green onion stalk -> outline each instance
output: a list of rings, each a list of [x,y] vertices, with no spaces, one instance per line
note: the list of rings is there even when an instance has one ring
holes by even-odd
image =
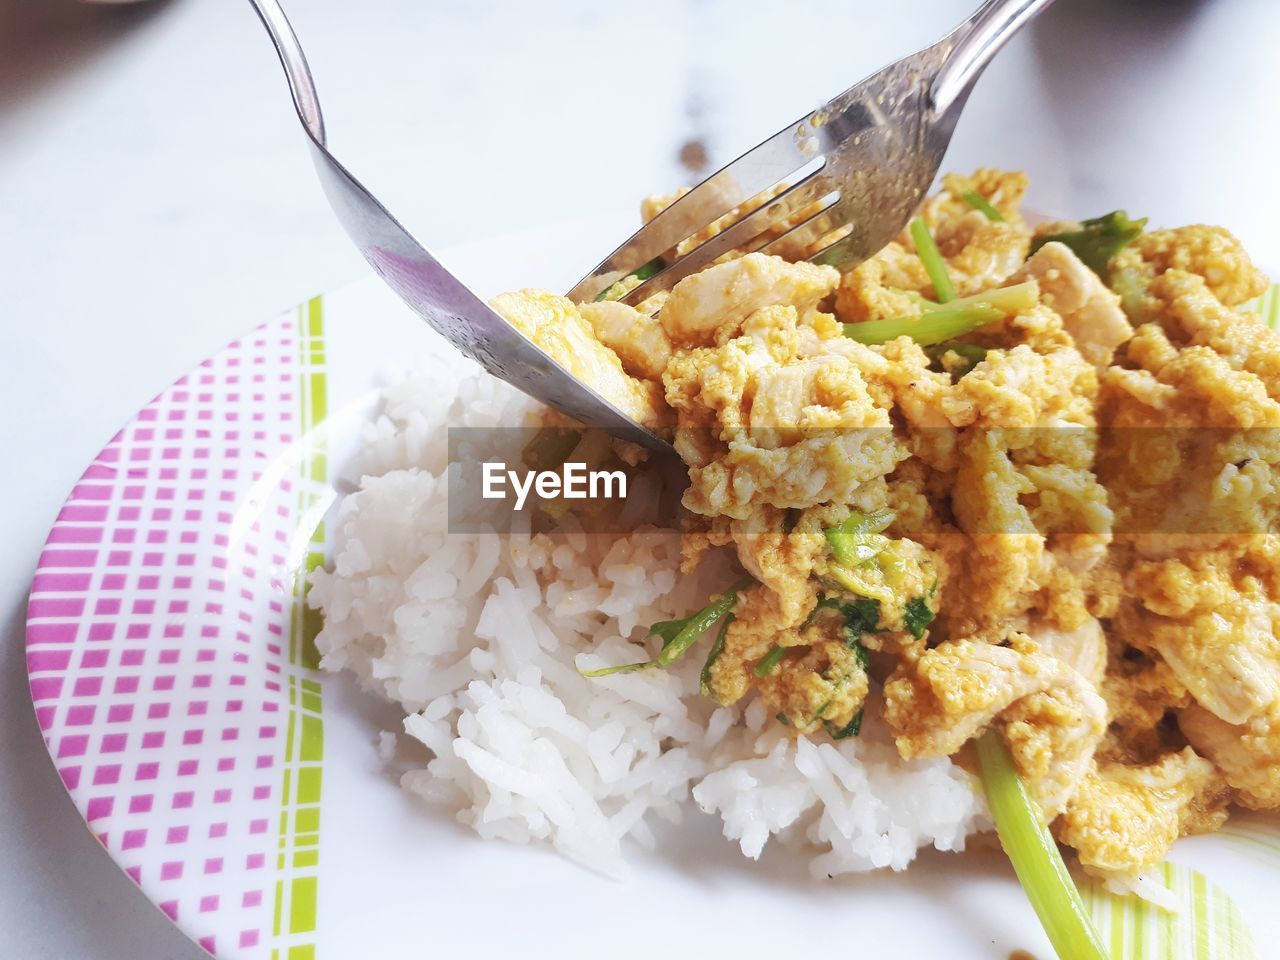
[[[1081,221],[1080,229],[1045,235],[1034,239],[1029,252],[1033,254],[1047,242],[1059,242],[1069,247],[1083,263],[1101,277],[1107,278],[1111,259],[1142,233],[1148,218],[1131,219],[1125,211],[1114,211],[1103,216]]]
[[[1057,845],[1040,818],[1038,808],[1017,772],[1007,746],[997,730],[988,730],[977,742],[980,777],[1000,841],[1028,898],[1060,960],[1109,960],[1086,912],[1078,890],[1066,868]]]
[[[922,346],[936,345],[969,333],[991,322],[1030,308],[1036,303],[1037,288],[1033,280],[992,290],[924,309],[919,316],[907,316],[844,324],[844,335],[867,345],[884,344],[906,334]]]
[[[948,303],[956,298],[956,291],[947,271],[945,261],[938,247],[924,220],[917,216],[910,222],[909,231],[919,256],[934,288],[936,298],[939,303]]]
[[[993,206],[985,196],[975,190],[963,194],[963,199],[974,209],[984,214],[988,220],[996,222],[1003,221],[1004,217],[997,208]]]
[[[650,636],[660,636],[664,642],[659,654],[651,660],[581,672],[584,677],[595,678],[659,667],[669,666],[682,656],[709,628],[732,611],[738,599],[738,593],[753,582],[751,578],[745,577],[734,584],[726,591],[706,606],[687,617],[669,621],[662,621],[651,626],[648,632]],[[723,636],[719,636],[716,642],[723,647]]]
[[[774,645],[758,662],[754,669],[755,676],[763,678],[771,675],[790,648],[778,645]]]

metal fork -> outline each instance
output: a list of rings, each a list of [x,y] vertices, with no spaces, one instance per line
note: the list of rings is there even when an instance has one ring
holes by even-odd
[[[962,109],[977,78],[997,51],[1053,0],[988,0],[965,22],[935,44],[887,66],[786,127],[707,178],[638,231],[577,284],[568,295],[577,302],[594,298],[615,282],[638,271],[646,279],[619,299],[634,305],[654,293],[665,290],[733,249],[757,249],[767,254],[806,251],[808,259],[848,270],[878,251],[901,231],[935,179]],[[713,237],[678,256],[671,256],[676,246],[747,200],[770,191],[778,194]]]
[[[770,253],[825,244],[809,258],[845,269],[872,255],[900,232],[935,178],[961,110],[977,77],[1010,37],[1053,0],[988,0],[971,18],[934,45],[894,63],[793,123],[708,178],[637,232],[568,293],[576,302],[595,298],[615,282],[647,266],[647,278],[624,296],[633,305],[656,291],[665,290],[728,251],[743,247]],[[329,151],[317,92],[301,46],[278,0],[250,0],[272,38],[290,86],[296,111],[307,135],[320,182],[340,222],[371,266],[413,310],[457,349],[523,392],[581,422],[663,453],[673,452],[665,439],[636,423],[519,333],[420,244]],[[676,257],[670,251],[743,202],[770,189],[780,193],[715,236]]]

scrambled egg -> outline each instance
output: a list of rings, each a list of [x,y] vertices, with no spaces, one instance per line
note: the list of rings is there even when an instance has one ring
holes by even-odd
[[[1231,233],[1208,225],[1151,231],[1099,256],[1082,224],[1027,225],[1019,212],[1025,176],[982,169],[968,178],[951,174],[919,210],[959,296],[988,306],[968,332],[937,345],[910,335],[938,306],[930,275],[908,230],[852,271],[734,251],[635,308],[614,301],[579,305],[538,290],[502,296],[494,304],[515,326],[636,419],[666,430],[687,467],[685,569],[710,550],[731,549],[755,583],[741,592],[704,671],[704,691],[724,705],[757,696],[796,734],[854,736],[863,718],[887,726],[904,758],[954,755],[987,729],[998,729],[1057,837],[1100,877],[1132,878],[1160,862],[1178,836],[1219,828],[1231,804],[1280,809],[1280,337],[1243,306],[1267,285]],[[681,245],[678,255],[725,229],[769,198],[750,200]],[[901,322],[902,335],[881,343],[859,342],[860,323]],[[647,220],[676,198],[646,201]]]

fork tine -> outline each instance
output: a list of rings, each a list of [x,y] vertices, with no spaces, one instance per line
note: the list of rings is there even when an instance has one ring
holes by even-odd
[[[712,237],[706,240],[622,297],[622,301],[634,305],[654,293],[671,289],[679,281],[701,269],[729,251],[740,249],[748,251],[769,242],[760,238],[772,228],[784,223],[833,189],[829,179],[820,167]]]
[[[783,181],[817,158],[802,133],[811,118],[809,114],[773,135],[719,170],[663,211],[605,259],[569,292],[569,298],[579,302],[593,298],[612,283],[670,250],[743,202]]]
[[[865,259],[865,252],[868,247],[868,233],[864,225],[854,221],[847,223],[847,229],[820,248],[812,250],[807,258],[812,263],[834,266],[842,272]],[[811,249],[811,244],[805,246]]]
[[[852,205],[842,196],[761,248],[761,252],[773,255],[786,253],[797,256],[834,231],[853,226],[856,233],[856,221],[850,215]],[[844,233],[835,242],[846,240],[852,234]],[[823,249],[829,249],[829,244]]]

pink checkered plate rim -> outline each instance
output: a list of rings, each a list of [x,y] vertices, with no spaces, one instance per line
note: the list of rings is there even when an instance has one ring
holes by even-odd
[[[355,691],[348,678],[318,672],[309,640],[318,625],[304,605],[305,571],[324,560],[324,518],[385,374],[384,359],[417,350],[455,370],[462,362],[372,279],[288,310],[232,343],[157,396],[108,442],[74,486],[39,557],[28,609],[27,660],[33,706],[53,761],[84,822],[131,881],[193,940],[212,955],[250,960],[306,960],[406,953],[428,942],[446,950],[483,939],[485,954],[543,946],[572,957],[607,947],[616,956],[648,956],[677,942],[688,955],[721,949],[723,933],[744,916],[788,918],[751,931],[760,950],[786,949],[786,927],[807,921],[851,941],[956,957],[1003,957],[1015,946],[1050,955],[1032,915],[998,854],[929,855],[911,872],[817,885],[786,857],[768,852],[759,867],[743,861],[708,821],[689,822],[651,854],[637,851],[635,875],[625,887],[593,876],[545,851],[484,842],[403,794],[374,756],[377,730],[396,726],[396,713]],[[1280,830],[1246,818],[1228,834],[1179,843],[1174,860],[1213,879],[1210,888],[1238,910],[1222,921],[1251,926],[1258,944],[1276,943],[1280,927],[1268,900],[1280,863]],[[491,244],[460,256],[485,289],[508,288],[552,274],[546,261],[573,233],[514,237],[501,257]],[[1160,920],[1128,917],[1106,922],[1123,947],[1158,941]],[[1108,916],[1112,906],[1100,897],[1094,913]],[[1261,308],[1275,311],[1275,290]]]

